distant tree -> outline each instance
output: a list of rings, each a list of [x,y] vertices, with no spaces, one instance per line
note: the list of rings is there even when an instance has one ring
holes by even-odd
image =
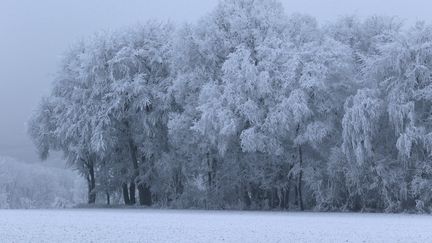
[[[12,209],[33,208],[61,208],[73,206],[75,204],[83,202],[85,198],[81,198],[81,191],[84,191],[84,187],[77,191],[75,189],[76,184],[81,186],[81,180],[75,173],[62,169],[52,168],[36,164],[28,164],[5,157],[0,157],[0,209],[8,208]]]

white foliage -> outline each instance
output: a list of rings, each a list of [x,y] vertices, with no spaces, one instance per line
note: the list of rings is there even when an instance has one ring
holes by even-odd
[[[296,144],[302,144],[309,143],[316,147],[332,132],[332,127],[327,124],[320,121],[316,121],[307,125],[307,126],[304,133],[299,135],[295,140]]]
[[[312,111],[309,108],[307,95],[302,90],[298,89],[296,89],[291,92],[288,98],[289,99],[284,100],[283,105],[284,106],[290,111],[291,115],[293,118],[293,123],[294,123],[298,124],[307,119],[312,115]]]
[[[378,96],[378,91],[368,89],[358,90],[356,95],[348,99],[345,105],[345,114],[342,121],[343,131],[343,145],[344,153],[348,156],[354,152],[356,160],[361,164],[365,162],[365,160],[373,155],[373,139],[378,136],[379,121],[382,115],[383,109],[383,103]]]

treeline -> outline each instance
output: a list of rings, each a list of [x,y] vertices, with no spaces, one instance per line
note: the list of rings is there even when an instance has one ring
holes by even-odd
[[[230,209],[263,209],[380,211],[395,212],[415,210],[425,212],[431,211],[432,189],[432,27],[422,22],[406,28],[397,18],[375,16],[363,19],[351,16],[320,26],[313,17],[301,15],[286,16],[280,3],[272,0],[226,0],[220,2],[216,9],[196,23],[179,26],[157,22],[151,22],[114,32],[103,32],[76,44],[65,54],[50,96],[43,99],[29,126],[29,132],[42,157],[46,158],[51,150],[62,151],[70,166],[80,172],[88,181],[88,203],[95,203],[97,198],[110,202],[112,197],[121,197],[126,205],[155,205],[165,207]]]
[[[0,157],[0,209],[19,209],[42,208],[61,208],[70,207],[85,202],[86,191],[81,187],[86,185],[83,180],[74,173],[67,170],[54,168],[44,167],[38,164],[26,164],[7,157]]]

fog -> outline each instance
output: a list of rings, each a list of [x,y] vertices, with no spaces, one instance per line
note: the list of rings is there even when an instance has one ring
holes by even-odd
[[[11,156],[26,161],[37,161],[37,156],[34,148],[26,133],[26,122],[42,96],[47,95],[62,53],[71,44],[75,41],[102,29],[114,29],[149,19],[169,20],[176,22],[194,21],[209,11],[217,4],[217,0],[184,0],[180,1],[166,0],[151,1],[147,0],[86,0],[65,1],[51,0],[0,0],[0,155]],[[298,12],[313,15],[323,22],[334,19],[342,15],[353,14],[364,16],[376,14],[398,16],[410,23],[419,20],[431,21],[430,8],[431,4],[428,0],[396,1],[387,0],[383,1],[366,0],[362,1],[332,0],[323,1],[319,0],[283,0],[287,13]]]

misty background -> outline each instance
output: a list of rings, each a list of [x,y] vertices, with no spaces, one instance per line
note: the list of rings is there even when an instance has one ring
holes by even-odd
[[[213,9],[218,0],[184,0],[180,1],[166,0],[89,0],[60,1],[56,0],[0,0],[0,156],[10,156],[26,162],[37,162],[38,158],[32,143],[26,133],[26,123],[42,97],[48,94],[63,52],[73,43],[78,40],[86,37],[97,31],[107,29],[114,29],[151,19],[168,20],[178,23],[195,21]],[[367,0],[362,1],[346,0],[281,0],[284,4],[287,14],[296,12],[313,15],[323,23],[337,18],[344,15],[355,14],[362,17],[377,14],[382,15],[397,16],[410,23],[420,20],[431,22],[432,18],[428,4],[429,0],[395,1],[387,0],[383,1]],[[58,155],[51,159],[51,164],[59,159]]]

